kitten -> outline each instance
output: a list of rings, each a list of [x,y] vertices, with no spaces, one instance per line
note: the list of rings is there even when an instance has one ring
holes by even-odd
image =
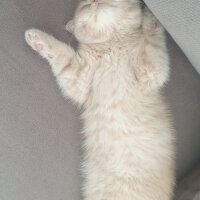
[[[161,89],[169,77],[169,61],[166,48],[163,29],[147,8],[142,10],[139,0],[83,0],[79,4],[74,17],[66,26],[67,30],[74,34],[80,44],[77,51],[40,30],[32,29],[26,31],[25,36],[27,43],[42,56],[48,60],[59,85],[65,96],[71,99],[83,108],[82,118],[84,119],[83,136],[84,158],[82,170],[85,179],[83,187],[84,200],[172,200],[174,183],[174,135],[169,113],[161,94]]]

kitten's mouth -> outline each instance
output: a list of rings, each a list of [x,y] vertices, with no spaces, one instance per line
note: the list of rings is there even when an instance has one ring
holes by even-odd
[[[104,3],[100,1],[102,0],[92,0],[92,5],[97,8],[103,4]]]

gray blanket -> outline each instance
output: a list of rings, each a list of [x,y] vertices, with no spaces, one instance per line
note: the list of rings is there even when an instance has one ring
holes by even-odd
[[[200,0],[144,0],[160,21],[171,35],[187,56],[195,68],[200,73]]]
[[[192,170],[181,182],[177,190],[175,200],[200,200],[200,164]]]

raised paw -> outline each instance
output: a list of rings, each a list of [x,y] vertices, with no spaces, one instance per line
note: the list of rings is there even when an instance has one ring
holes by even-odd
[[[158,27],[159,29],[160,25],[158,21],[154,15],[152,13],[146,6],[143,11],[143,24],[142,22],[143,29],[145,32],[146,30],[148,34],[152,34],[156,32],[155,31],[157,30]]]
[[[52,52],[52,48],[50,44],[51,38],[49,35],[39,30],[35,29],[31,29],[26,31],[25,36],[26,41],[35,51],[39,52],[42,56],[46,58],[51,59],[54,57]]]

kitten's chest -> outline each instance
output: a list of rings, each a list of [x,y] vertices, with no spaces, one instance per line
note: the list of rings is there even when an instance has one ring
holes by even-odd
[[[129,70],[128,67],[128,62],[126,58],[121,59],[116,56],[110,57],[112,56],[105,56],[99,63],[93,77],[92,86],[92,93],[99,99],[103,98],[104,99],[109,98],[115,96],[119,94],[122,94],[127,84],[127,74]]]

